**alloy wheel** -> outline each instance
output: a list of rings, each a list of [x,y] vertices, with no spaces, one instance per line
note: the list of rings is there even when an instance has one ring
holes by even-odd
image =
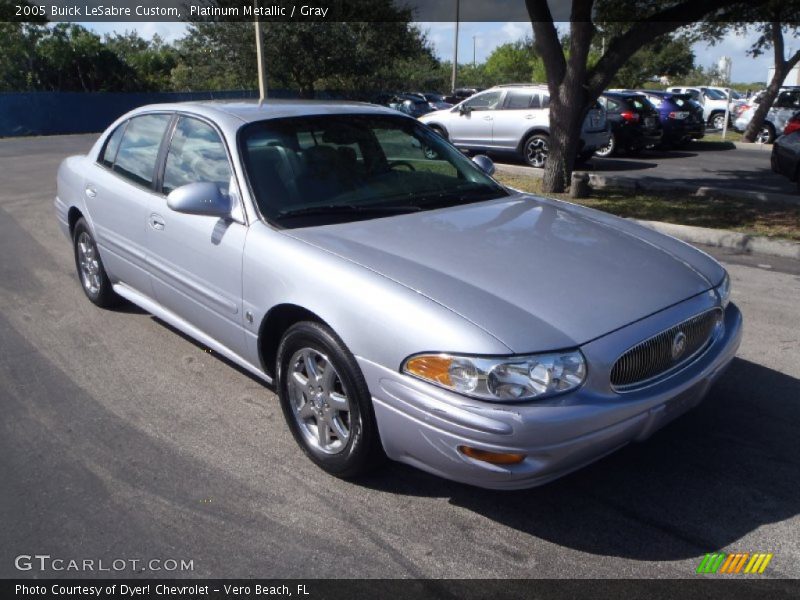
[[[95,245],[89,234],[84,231],[79,234],[77,243],[78,257],[82,284],[88,293],[92,295],[98,295],[101,285],[101,273],[97,250]]]
[[[327,357],[313,348],[305,347],[294,353],[289,363],[288,376],[288,388],[292,413],[306,442],[311,448],[326,454],[336,454],[344,449],[351,437],[350,401],[341,377]]]
[[[525,159],[531,166],[539,168],[544,167],[549,151],[549,147],[546,138],[536,136],[529,140],[525,148]]]

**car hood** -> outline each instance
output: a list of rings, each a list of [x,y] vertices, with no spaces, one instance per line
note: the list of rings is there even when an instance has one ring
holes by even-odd
[[[521,194],[491,201],[357,222],[284,230],[284,233],[347,259],[412,289],[455,312],[487,331],[515,352],[533,352],[577,346],[703,292],[721,281],[724,271],[713,259],[681,242],[622,219],[574,205]]]

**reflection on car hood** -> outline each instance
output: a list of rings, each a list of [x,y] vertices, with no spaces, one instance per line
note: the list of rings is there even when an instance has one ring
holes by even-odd
[[[348,259],[419,292],[486,330],[516,352],[533,352],[579,345],[709,289],[720,281],[724,272],[715,260],[687,245],[614,216],[569,204],[523,194],[486,202],[342,224],[284,230],[286,234]]]

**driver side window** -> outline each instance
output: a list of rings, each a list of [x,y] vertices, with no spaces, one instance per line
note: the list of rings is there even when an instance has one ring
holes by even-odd
[[[473,111],[488,110],[493,110],[499,107],[500,102],[503,92],[501,91],[493,91],[475,95],[464,103],[465,107]]]

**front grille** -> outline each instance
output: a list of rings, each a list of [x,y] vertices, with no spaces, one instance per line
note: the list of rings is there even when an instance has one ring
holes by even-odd
[[[722,318],[722,312],[718,307],[693,317],[642,342],[626,351],[615,363],[611,371],[611,384],[616,391],[629,391],[667,374],[687,364],[708,346],[716,327]],[[674,345],[683,345],[681,353],[672,354]],[[681,334],[683,343],[675,341]]]

